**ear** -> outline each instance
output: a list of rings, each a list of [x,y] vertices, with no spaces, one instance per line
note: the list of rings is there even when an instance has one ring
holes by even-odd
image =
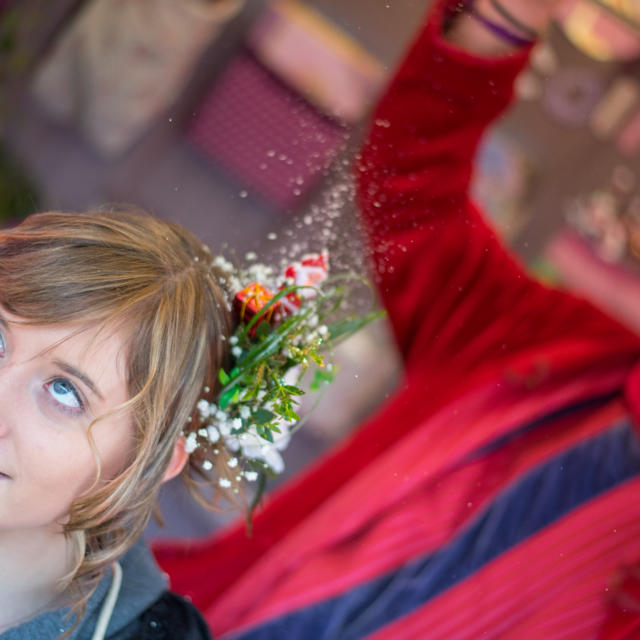
[[[177,476],[183,469],[188,459],[189,455],[185,449],[185,443],[186,441],[184,436],[180,436],[176,442],[168,468],[163,478],[163,483]]]

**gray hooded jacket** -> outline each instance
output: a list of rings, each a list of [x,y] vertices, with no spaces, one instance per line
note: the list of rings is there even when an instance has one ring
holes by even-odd
[[[122,572],[122,584],[105,636],[109,640],[119,640],[120,632],[135,620],[167,590],[168,584],[166,575],[162,573],[144,542],[140,540],[120,561]],[[0,634],[0,640],[54,640],[72,625],[64,616],[68,609],[64,608],[45,612],[27,621]],[[69,636],[69,640],[91,640],[103,603],[111,585],[113,571],[109,570],[89,600],[86,614],[78,628]]]

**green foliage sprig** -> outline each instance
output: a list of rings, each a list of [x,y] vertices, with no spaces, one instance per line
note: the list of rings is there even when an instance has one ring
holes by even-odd
[[[318,401],[324,388],[336,378],[332,348],[385,313],[375,308],[370,283],[355,274],[344,274],[327,280],[315,286],[286,285],[250,319],[241,319],[230,339],[232,366],[218,371],[220,387],[213,402],[202,398],[197,405],[201,420],[206,426],[187,435],[188,450],[195,450],[201,442],[225,447],[231,456],[227,463],[236,481],[246,480],[257,483],[258,490],[250,512],[260,499],[267,477],[281,473],[285,467],[281,453],[287,446],[291,436],[308,419],[310,411],[301,419],[299,408],[301,398],[308,393],[317,394]],[[355,286],[366,284],[371,294],[370,308],[364,315],[347,312]],[[293,294],[299,297],[299,308],[296,313],[281,314],[279,320],[272,321],[285,298]],[[227,262],[226,267],[232,287],[247,286],[247,277],[230,268]],[[234,485],[229,477],[221,476],[218,483],[225,489]]]

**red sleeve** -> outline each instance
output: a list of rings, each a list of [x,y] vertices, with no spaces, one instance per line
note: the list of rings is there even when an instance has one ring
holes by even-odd
[[[423,371],[455,372],[565,335],[613,329],[615,324],[590,305],[567,294],[546,287],[529,277],[517,260],[502,245],[468,195],[475,151],[482,135],[511,102],[513,81],[527,61],[528,50],[504,57],[481,58],[455,47],[441,36],[449,5],[457,4],[440,0],[376,109],[368,138],[363,148],[359,168],[359,198],[377,272],[379,288],[408,369],[418,366]]]

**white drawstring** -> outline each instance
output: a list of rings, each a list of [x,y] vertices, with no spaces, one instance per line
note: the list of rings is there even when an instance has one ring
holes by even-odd
[[[118,562],[112,564],[112,570],[113,574],[111,584],[101,609],[92,640],[103,640],[118,597],[122,582],[122,570]]]

